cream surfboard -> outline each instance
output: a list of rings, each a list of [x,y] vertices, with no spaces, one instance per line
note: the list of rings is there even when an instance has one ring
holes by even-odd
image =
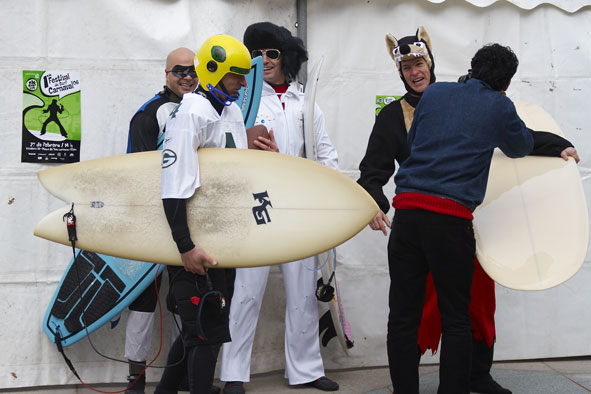
[[[321,269],[321,277],[324,284],[330,284],[335,289],[333,298],[328,303],[332,326],[343,351],[348,355],[348,349],[353,346],[353,342],[350,338],[349,326],[344,313],[335,271],[336,267],[336,251],[332,250],[333,259],[330,252],[323,253],[318,259],[326,262]],[[314,126],[315,112],[315,100],[320,73],[325,57],[321,57],[319,61],[312,69],[308,77],[304,92],[304,123],[305,153],[307,158],[315,161],[318,159],[315,140],[315,130]]]
[[[271,265],[300,259],[318,254],[351,238],[369,222],[378,209],[369,195],[345,175],[309,160],[269,152],[241,149],[199,149],[198,154],[202,185],[187,204],[189,226],[192,238],[217,261],[219,267],[237,267]],[[181,265],[179,253],[171,236],[160,197],[161,152],[153,151],[96,159],[40,171],[38,175],[41,183],[52,194],[69,204],[45,217],[36,227],[34,235],[69,246],[67,230],[62,218],[73,202],[77,223],[77,247],[90,251],[128,259],[176,265]]]
[[[315,99],[320,71],[325,58],[321,57],[319,61],[312,70],[309,75],[307,81],[304,92],[304,123],[305,145],[305,153],[307,158],[313,160],[317,160],[317,155],[315,142],[314,115]]]
[[[332,335],[337,337],[339,344],[346,355],[348,355],[348,350],[354,346],[354,342],[351,338],[350,325],[345,317],[339,286],[336,276],[336,266],[337,262],[336,255],[336,250],[333,249],[318,256],[320,260],[321,273],[323,284],[334,287],[334,296],[328,301],[328,305],[330,317],[330,322],[324,320],[322,316],[320,320],[320,332],[322,336],[322,344],[326,346]],[[328,330],[322,335],[324,329]]]
[[[553,287],[571,278],[581,266],[587,251],[589,235],[586,200],[579,173],[573,158],[566,161],[560,158],[532,156],[516,159],[509,159],[497,149],[493,156],[485,199],[475,212],[474,224],[478,259],[488,275],[498,283],[506,287],[519,290],[541,290]],[[520,116],[530,129],[554,132],[562,136],[560,128],[548,113],[537,105],[526,102],[515,102],[516,108]]]

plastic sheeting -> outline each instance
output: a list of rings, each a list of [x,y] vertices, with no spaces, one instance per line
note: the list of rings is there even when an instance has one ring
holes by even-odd
[[[0,27],[0,136],[5,143],[0,146],[0,247],[4,252],[0,258],[0,343],[0,388],[71,384],[77,381],[41,329],[41,318],[71,256],[71,249],[32,236],[33,227],[45,214],[63,204],[41,188],[35,173],[46,166],[20,162],[22,90],[21,74],[24,69],[80,71],[82,88],[82,160],[124,153],[129,119],[140,105],[160,89],[164,82],[164,58],[169,51],[181,45],[196,49],[209,34],[226,33],[240,38],[248,24],[268,19],[296,31],[294,1],[252,0],[238,2],[227,0],[104,0],[99,2],[66,0],[3,1],[0,7],[4,22]],[[459,1],[325,0],[308,2],[308,43],[311,65],[325,57],[317,98],[326,115],[330,135],[339,153],[341,171],[356,179],[374,119],[375,95],[402,94],[404,88],[383,45],[385,32],[400,37],[414,33],[419,25],[425,26],[433,42],[438,81],[450,81],[465,73],[474,52],[485,43],[496,41],[512,47],[522,61],[508,93],[511,98],[536,102],[552,114],[583,157],[579,166],[587,195],[591,196],[591,116],[587,109],[591,94],[591,15],[589,2],[570,0],[548,4],[532,1],[495,2],[490,0]],[[519,292],[497,287],[498,359],[518,359],[588,355],[591,351],[591,264],[588,257],[581,271],[565,284],[543,292]],[[386,365],[385,334],[387,314],[388,274],[386,252],[387,237],[367,229],[338,249],[340,289],[355,344],[346,358],[333,339],[323,351],[326,369]],[[259,322],[252,362],[253,374],[283,368],[283,296],[282,274],[273,268]],[[65,349],[85,382],[125,382],[127,366],[99,357],[87,341]],[[107,355],[122,359],[126,313],[115,329],[105,327],[92,335],[96,348]],[[165,315],[163,352],[156,364],[163,365],[167,351],[169,316]],[[158,352],[159,330],[154,330],[153,355]],[[150,370],[148,380],[157,380],[160,370]],[[437,358],[425,357],[423,362],[436,362]],[[394,188],[391,183],[386,189],[392,197]]]

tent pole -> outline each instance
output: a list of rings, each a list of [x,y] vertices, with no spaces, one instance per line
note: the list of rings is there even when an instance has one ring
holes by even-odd
[[[296,0],[297,22],[296,20],[297,35],[303,42],[305,47],[308,48],[307,43],[307,0]],[[298,77],[299,81],[305,86],[307,79],[307,62],[304,62],[301,67]]]

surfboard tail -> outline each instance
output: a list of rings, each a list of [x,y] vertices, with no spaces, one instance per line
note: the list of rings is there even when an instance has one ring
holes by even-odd
[[[65,222],[63,222],[63,216],[70,211],[70,206],[66,206],[52,212],[43,218],[37,225],[34,230],[33,234],[38,237],[43,238],[47,240],[66,245],[71,245],[68,236],[67,227]],[[61,221],[62,226],[59,225]]]

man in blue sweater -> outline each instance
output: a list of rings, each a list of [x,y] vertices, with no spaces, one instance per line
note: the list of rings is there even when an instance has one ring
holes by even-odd
[[[471,284],[474,270],[475,242],[471,214],[484,198],[493,151],[497,146],[509,157],[515,158],[527,155],[533,149],[533,138],[516,111],[514,105],[503,93],[508,87],[518,65],[518,60],[510,48],[494,44],[482,47],[472,59],[472,78],[466,83],[434,83],[425,91],[414,113],[414,121],[408,135],[410,155],[402,164],[395,178],[396,194],[393,205],[396,210],[392,225],[392,232],[388,248],[391,281],[388,329],[388,354],[394,393],[413,394],[419,393],[417,338],[425,291],[425,282],[428,272],[432,273],[442,317],[442,337],[440,363],[440,384],[438,393],[469,393],[472,337],[469,310]]]

